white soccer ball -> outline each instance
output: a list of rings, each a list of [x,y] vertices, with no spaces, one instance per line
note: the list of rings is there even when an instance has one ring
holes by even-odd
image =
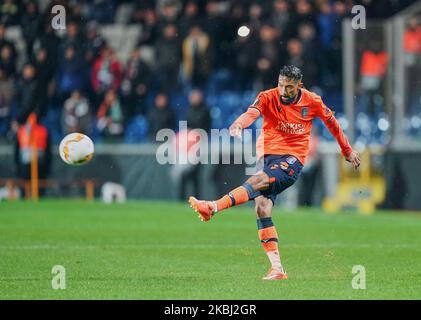
[[[80,165],[84,164],[88,162],[92,159],[94,152],[94,145],[91,139],[87,136],[83,134],[79,133],[71,133],[64,137],[60,143],[59,148],[59,152],[60,156],[64,162],[70,165]]]

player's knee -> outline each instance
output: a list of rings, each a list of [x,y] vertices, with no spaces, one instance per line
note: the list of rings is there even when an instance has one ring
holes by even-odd
[[[247,184],[248,182],[252,187],[255,190],[261,190],[267,188],[269,185],[269,178],[266,173],[262,172],[261,172],[254,175],[247,180]]]
[[[272,209],[271,200],[269,199],[263,198],[265,199],[259,199],[259,200],[255,202],[255,210],[258,217],[261,218],[266,217],[270,217],[271,215]]]

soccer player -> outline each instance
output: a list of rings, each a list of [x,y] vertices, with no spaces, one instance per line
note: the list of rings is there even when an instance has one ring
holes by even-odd
[[[255,101],[241,116],[236,119],[229,129],[231,136],[241,137],[241,130],[250,126],[261,114],[263,118],[263,129],[257,140],[257,156],[263,168],[247,180],[243,185],[236,188],[218,200],[214,201],[199,200],[194,197],[189,198],[190,205],[199,215],[203,221],[208,221],[218,212],[233,206],[239,205],[250,200],[254,200],[257,217],[258,234],[264,249],[271,263],[271,267],[263,280],[278,280],[287,278],[287,274],[282,266],[278,248],[278,237],[276,229],[272,221],[272,209],[277,195],[295,183],[303,167],[309,148],[309,142],[313,119],[317,117],[322,120],[337,141],[346,160],[352,163],[356,170],[359,166],[361,161],[358,153],[352,149],[333,113],[323,102],[319,96],[303,88],[302,83],[302,74],[299,68],[292,66],[284,66],[280,72],[277,87],[259,93]]]

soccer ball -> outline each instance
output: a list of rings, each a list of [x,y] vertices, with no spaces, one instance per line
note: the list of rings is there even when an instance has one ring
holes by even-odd
[[[94,152],[94,145],[91,139],[87,136],[83,134],[79,133],[71,133],[64,137],[60,143],[59,148],[59,152],[60,156],[64,162],[70,165],[80,165],[84,164],[88,162],[92,159]]]

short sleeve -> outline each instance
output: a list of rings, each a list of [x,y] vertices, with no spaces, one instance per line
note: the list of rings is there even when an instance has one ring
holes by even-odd
[[[267,103],[267,99],[263,93],[259,93],[255,100],[254,100],[253,104],[250,105],[249,108],[256,108],[262,114],[264,113]]]

